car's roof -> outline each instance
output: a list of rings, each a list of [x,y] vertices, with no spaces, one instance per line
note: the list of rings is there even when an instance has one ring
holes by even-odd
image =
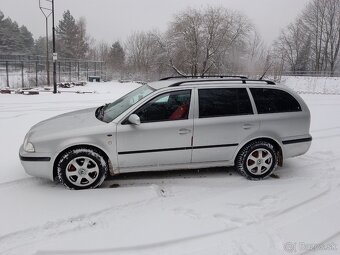
[[[169,79],[157,81],[149,83],[148,84],[148,85],[157,90],[162,89],[167,87],[182,86],[186,86],[207,85],[238,85],[257,86],[261,85],[273,87],[279,86],[274,83],[274,82],[266,80],[255,80],[239,78],[198,78],[175,78],[173,79]]]

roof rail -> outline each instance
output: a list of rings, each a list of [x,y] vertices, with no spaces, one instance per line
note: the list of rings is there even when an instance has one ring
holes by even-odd
[[[212,82],[224,81],[231,82],[229,81],[236,82],[242,81],[242,84],[247,84],[247,82],[256,82],[265,83],[269,85],[276,85],[276,83],[272,81],[266,80],[260,80],[242,79],[217,79],[201,80],[197,79],[199,80],[194,80],[182,81],[175,83],[169,86],[170,87],[174,87],[179,86],[186,83],[194,83],[201,82],[214,81]]]
[[[173,76],[161,78],[160,81],[168,80],[172,79],[187,78],[203,78],[201,79],[208,78],[222,78],[220,79],[227,78],[234,78],[247,79],[249,78],[245,76],[231,75],[209,75],[205,76]]]

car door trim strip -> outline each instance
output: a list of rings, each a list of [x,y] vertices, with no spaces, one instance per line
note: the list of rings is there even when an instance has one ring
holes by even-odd
[[[312,137],[308,137],[310,138],[306,138],[298,139],[290,140],[282,141],[282,142],[284,145],[289,144],[300,143],[304,142],[308,142],[312,141]]]
[[[220,145],[199,146],[187,147],[169,148],[159,149],[146,150],[130,151],[126,151],[118,152],[119,155],[133,154],[144,153],[160,152],[171,151],[183,150],[200,149],[218,148],[221,147],[231,147],[238,146],[238,144],[222,144]]]

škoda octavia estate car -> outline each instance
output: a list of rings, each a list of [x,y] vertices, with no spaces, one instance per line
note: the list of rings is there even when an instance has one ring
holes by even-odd
[[[100,107],[81,110],[60,115],[36,124],[27,134],[20,149],[20,159],[27,173],[31,175],[60,181],[67,187],[73,189],[95,188],[101,185],[107,175],[113,175],[127,172],[201,168],[224,166],[235,166],[240,173],[250,179],[256,180],[268,177],[285,159],[306,153],[311,144],[310,125],[310,111],[301,97],[286,87],[277,85],[273,82],[262,80],[250,80],[245,77],[221,76],[204,78],[167,78],[140,87],[112,103]]]

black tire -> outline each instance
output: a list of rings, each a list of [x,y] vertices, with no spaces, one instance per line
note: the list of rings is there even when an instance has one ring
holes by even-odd
[[[69,189],[73,189],[77,190],[84,189],[96,188],[100,186],[105,179],[108,172],[108,164],[101,153],[96,150],[84,147],[81,147],[68,150],[61,156],[57,165],[57,172],[59,181],[66,187]]]
[[[274,146],[270,143],[265,141],[255,141],[250,143],[241,149],[237,157],[235,162],[236,168],[242,175],[251,180],[261,180],[266,178],[270,176],[276,168],[278,164],[278,158],[277,153]],[[268,160],[264,158],[269,157]],[[255,156],[258,155],[258,158]]]

